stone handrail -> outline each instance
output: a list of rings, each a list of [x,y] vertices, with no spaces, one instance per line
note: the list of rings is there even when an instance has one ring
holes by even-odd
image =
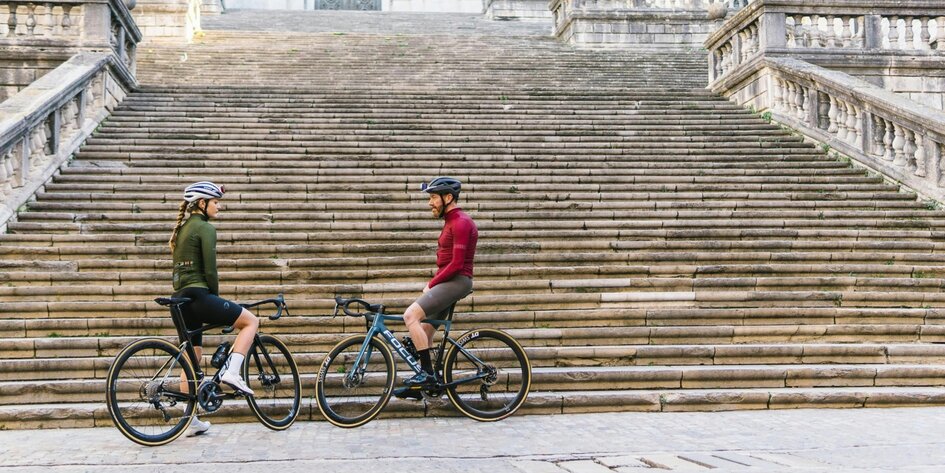
[[[833,51],[847,52],[862,51],[893,51],[914,54],[938,54],[945,49],[945,3],[940,0],[912,0],[905,2],[894,0],[865,1],[861,0],[832,0],[828,3],[812,0],[755,0],[726,22],[726,25],[707,39],[705,45],[709,52],[709,81],[714,81],[730,73],[740,65],[757,55],[769,56],[773,53],[811,53]]]
[[[44,2],[17,0],[5,0],[0,5],[0,43],[15,46],[53,48],[57,47],[104,51],[110,48],[129,72],[134,75],[136,46],[142,39],[142,35],[125,4],[120,0],[59,0]]]
[[[941,201],[945,200],[945,178],[942,160],[945,156],[945,113],[916,103],[841,72],[831,71],[803,61],[789,58],[766,58],[760,62],[758,70],[763,70],[768,74],[769,91],[767,99],[769,112],[773,119],[797,130],[803,134],[839,151],[921,193]]]
[[[712,5],[720,4],[732,9],[740,9],[755,0],[552,0],[549,4],[549,8],[553,11],[557,5],[567,4],[568,8],[575,9],[620,10],[676,9],[693,10],[704,9]]]
[[[109,53],[80,53],[33,83],[16,95],[0,104],[0,196],[2,200],[0,207],[0,227],[2,227],[31,196],[44,185],[75,152],[135,84],[128,82],[117,56]]]

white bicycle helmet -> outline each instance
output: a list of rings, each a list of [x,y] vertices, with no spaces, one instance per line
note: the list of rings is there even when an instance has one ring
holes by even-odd
[[[184,192],[184,200],[188,202],[192,202],[203,199],[218,199],[223,197],[225,190],[223,186],[218,186],[210,181],[202,181],[189,185]]]

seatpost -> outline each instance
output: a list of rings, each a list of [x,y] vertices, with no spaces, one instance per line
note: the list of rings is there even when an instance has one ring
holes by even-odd
[[[200,380],[204,377],[204,373],[202,372],[200,360],[197,359],[196,353],[184,320],[181,308],[181,304],[174,304],[171,309],[173,321],[178,334],[179,343],[183,344],[186,340],[186,352],[189,359],[193,365],[196,380]]]

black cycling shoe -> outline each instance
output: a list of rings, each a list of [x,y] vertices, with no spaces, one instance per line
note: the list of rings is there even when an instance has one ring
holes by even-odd
[[[430,388],[436,386],[436,378],[434,375],[421,371],[421,372],[408,379],[404,381],[404,385],[408,387],[417,388],[417,387],[424,388]]]
[[[401,387],[393,390],[392,394],[396,397],[400,399],[422,400],[423,396],[421,390],[416,388],[406,387]]]

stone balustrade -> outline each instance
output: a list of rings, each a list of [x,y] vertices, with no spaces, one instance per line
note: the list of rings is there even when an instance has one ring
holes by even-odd
[[[874,169],[940,201],[945,199],[945,165],[945,113],[918,105],[898,95],[878,88],[861,80],[802,61],[786,58],[764,59],[763,74],[769,85],[767,101],[772,118],[852,157]]]
[[[17,211],[77,150],[101,122],[135,85],[117,55],[108,53],[80,53],[30,85],[14,97],[0,104],[0,200],[0,227],[4,226]]]
[[[944,164],[945,114],[939,107],[922,105],[931,97],[945,96],[945,80],[929,73],[943,68],[945,57],[940,51],[945,40],[945,4],[926,0],[865,2],[850,0],[832,0],[828,5],[807,0],[757,0],[727,20],[724,26],[705,41],[709,54],[709,88],[746,107],[750,107],[826,146],[837,150],[871,168],[937,200],[945,200]],[[924,89],[939,87],[919,95],[900,93],[896,86],[908,80],[921,81]],[[906,62],[913,77],[892,74]],[[884,71],[885,76],[869,75],[869,69]]]
[[[797,59],[759,56],[750,60],[747,67],[712,85],[712,89],[730,97],[738,103],[753,109],[823,145],[826,150],[834,149],[928,197],[945,202],[945,112],[920,105],[900,95],[880,88],[842,72],[834,71]]]
[[[557,38],[570,43],[595,45],[656,48],[688,48],[701,46],[706,37],[720,25],[715,21],[724,17],[726,12],[743,8],[751,0],[552,0],[549,6],[554,24],[554,33]]]
[[[111,47],[127,66],[133,61],[135,46],[141,39],[141,35],[136,26],[127,7],[120,0],[60,0],[53,2],[42,2],[18,0],[8,0],[0,4],[0,44],[11,46],[69,46],[79,43],[86,48]]]
[[[789,55],[814,54],[818,52],[894,51],[912,54],[945,51],[945,3],[937,0],[884,1],[870,2],[855,0],[832,0],[828,3],[805,0],[756,0],[733,16],[723,28],[709,36],[705,44],[710,53],[710,82],[722,77],[757,54],[785,53]]]
[[[124,75],[133,77],[136,72],[136,48],[142,36],[125,4],[119,0],[59,0],[52,2],[10,0],[0,3],[0,46],[6,51],[0,58],[0,103],[81,51],[100,52],[111,52],[119,59],[114,66],[125,69]]]

